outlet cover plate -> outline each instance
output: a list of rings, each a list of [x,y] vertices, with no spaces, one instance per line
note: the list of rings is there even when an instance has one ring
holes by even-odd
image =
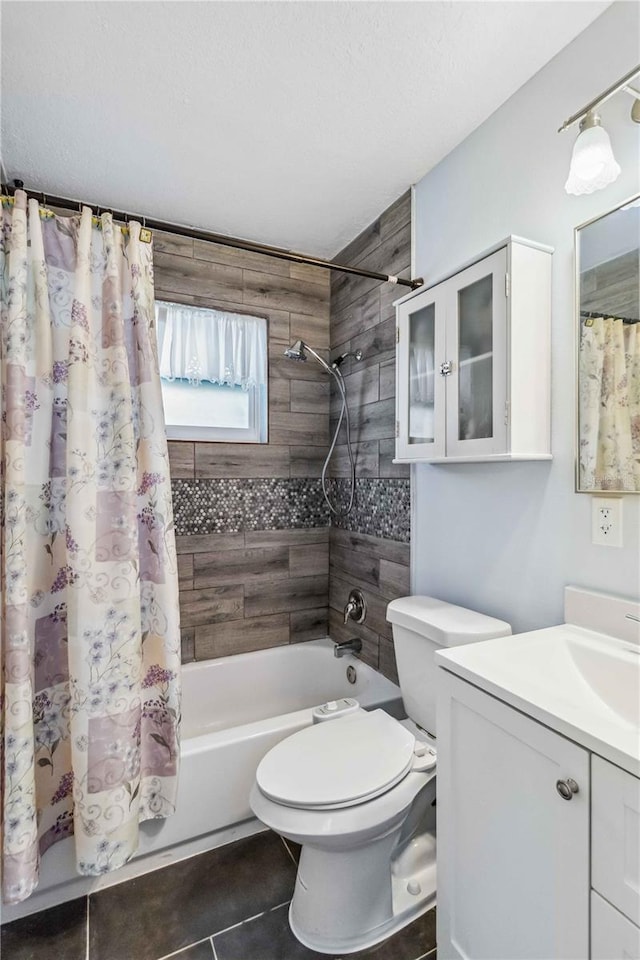
[[[622,498],[604,497],[592,497],[592,544],[619,547],[623,547],[622,528],[622,518],[623,502]]]

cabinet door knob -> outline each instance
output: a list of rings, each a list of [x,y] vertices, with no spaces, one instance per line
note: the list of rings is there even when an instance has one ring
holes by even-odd
[[[446,361],[440,364],[440,374],[443,376],[447,376],[452,373],[453,365],[451,361]]]
[[[574,794],[579,793],[579,787],[575,780],[568,778],[565,780],[558,780],[556,783],[556,788],[561,797],[565,800],[571,800]]]

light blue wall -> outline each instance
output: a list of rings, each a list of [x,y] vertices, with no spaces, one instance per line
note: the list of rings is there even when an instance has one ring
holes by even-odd
[[[575,411],[574,384],[573,227],[603,212],[640,190],[640,127],[629,120],[631,97],[621,92],[600,111],[623,171],[617,183],[589,197],[569,197],[563,190],[576,129],[557,135],[561,122],[640,62],[640,5],[618,1],[415,186],[415,274],[430,280],[443,275],[511,233],[554,246],[552,325],[552,462],[535,463],[448,465],[419,465],[413,468],[414,518],[413,592],[431,594],[508,620],[518,632],[562,621],[563,587],[570,583],[636,597],[640,594],[640,496],[624,497],[624,549],[591,545],[591,496],[574,493],[574,445]]]

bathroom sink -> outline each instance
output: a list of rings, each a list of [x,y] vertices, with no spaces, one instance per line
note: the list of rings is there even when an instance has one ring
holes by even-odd
[[[611,633],[589,628],[594,621],[599,628],[610,624],[595,617],[590,622],[585,613],[582,624],[569,623],[436,653],[438,665],[466,679],[638,776],[640,772],[640,625],[629,616],[630,611],[637,616],[636,602],[622,608],[616,597],[615,620]],[[588,611],[588,601],[582,605]]]
[[[590,636],[568,638],[569,652],[576,670],[594,694],[609,708],[626,722],[640,727],[640,647],[607,638],[605,643],[597,633]]]
[[[465,665],[482,667],[494,677],[511,686],[521,694],[557,703],[558,707],[569,706],[589,714],[598,714],[604,720],[640,727],[640,647],[629,643],[572,625],[567,624],[475,645],[464,658]],[[463,655],[460,647],[450,651],[452,660]]]

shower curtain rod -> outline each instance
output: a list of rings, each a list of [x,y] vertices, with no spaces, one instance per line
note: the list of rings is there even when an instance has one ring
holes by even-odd
[[[282,248],[219,234],[197,228],[167,222],[113,209],[102,205],[92,206],[94,213],[110,212],[115,220],[126,222],[130,220],[139,221],[146,229],[164,232],[195,239],[217,243],[221,245],[297,263],[390,283],[415,289],[423,285],[423,279],[405,279],[360,268],[340,264]],[[58,197],[47,193],[25,190],[29,197],[44,205],[73,209],[91,205],[74,199]],[[9,191],[3,184],[3,193],[11,194],[17,189],[25,189],[21,181],[14,180],[14,186]]]
[[[600,311],[596,312],[592,311],[581,311],[580,316],[585,319],[597,319],[605,317],[612,318],[622,321],[623,324],[635,324],[640,323],[640,319],[636,318],[622,317],[614,312]]]

